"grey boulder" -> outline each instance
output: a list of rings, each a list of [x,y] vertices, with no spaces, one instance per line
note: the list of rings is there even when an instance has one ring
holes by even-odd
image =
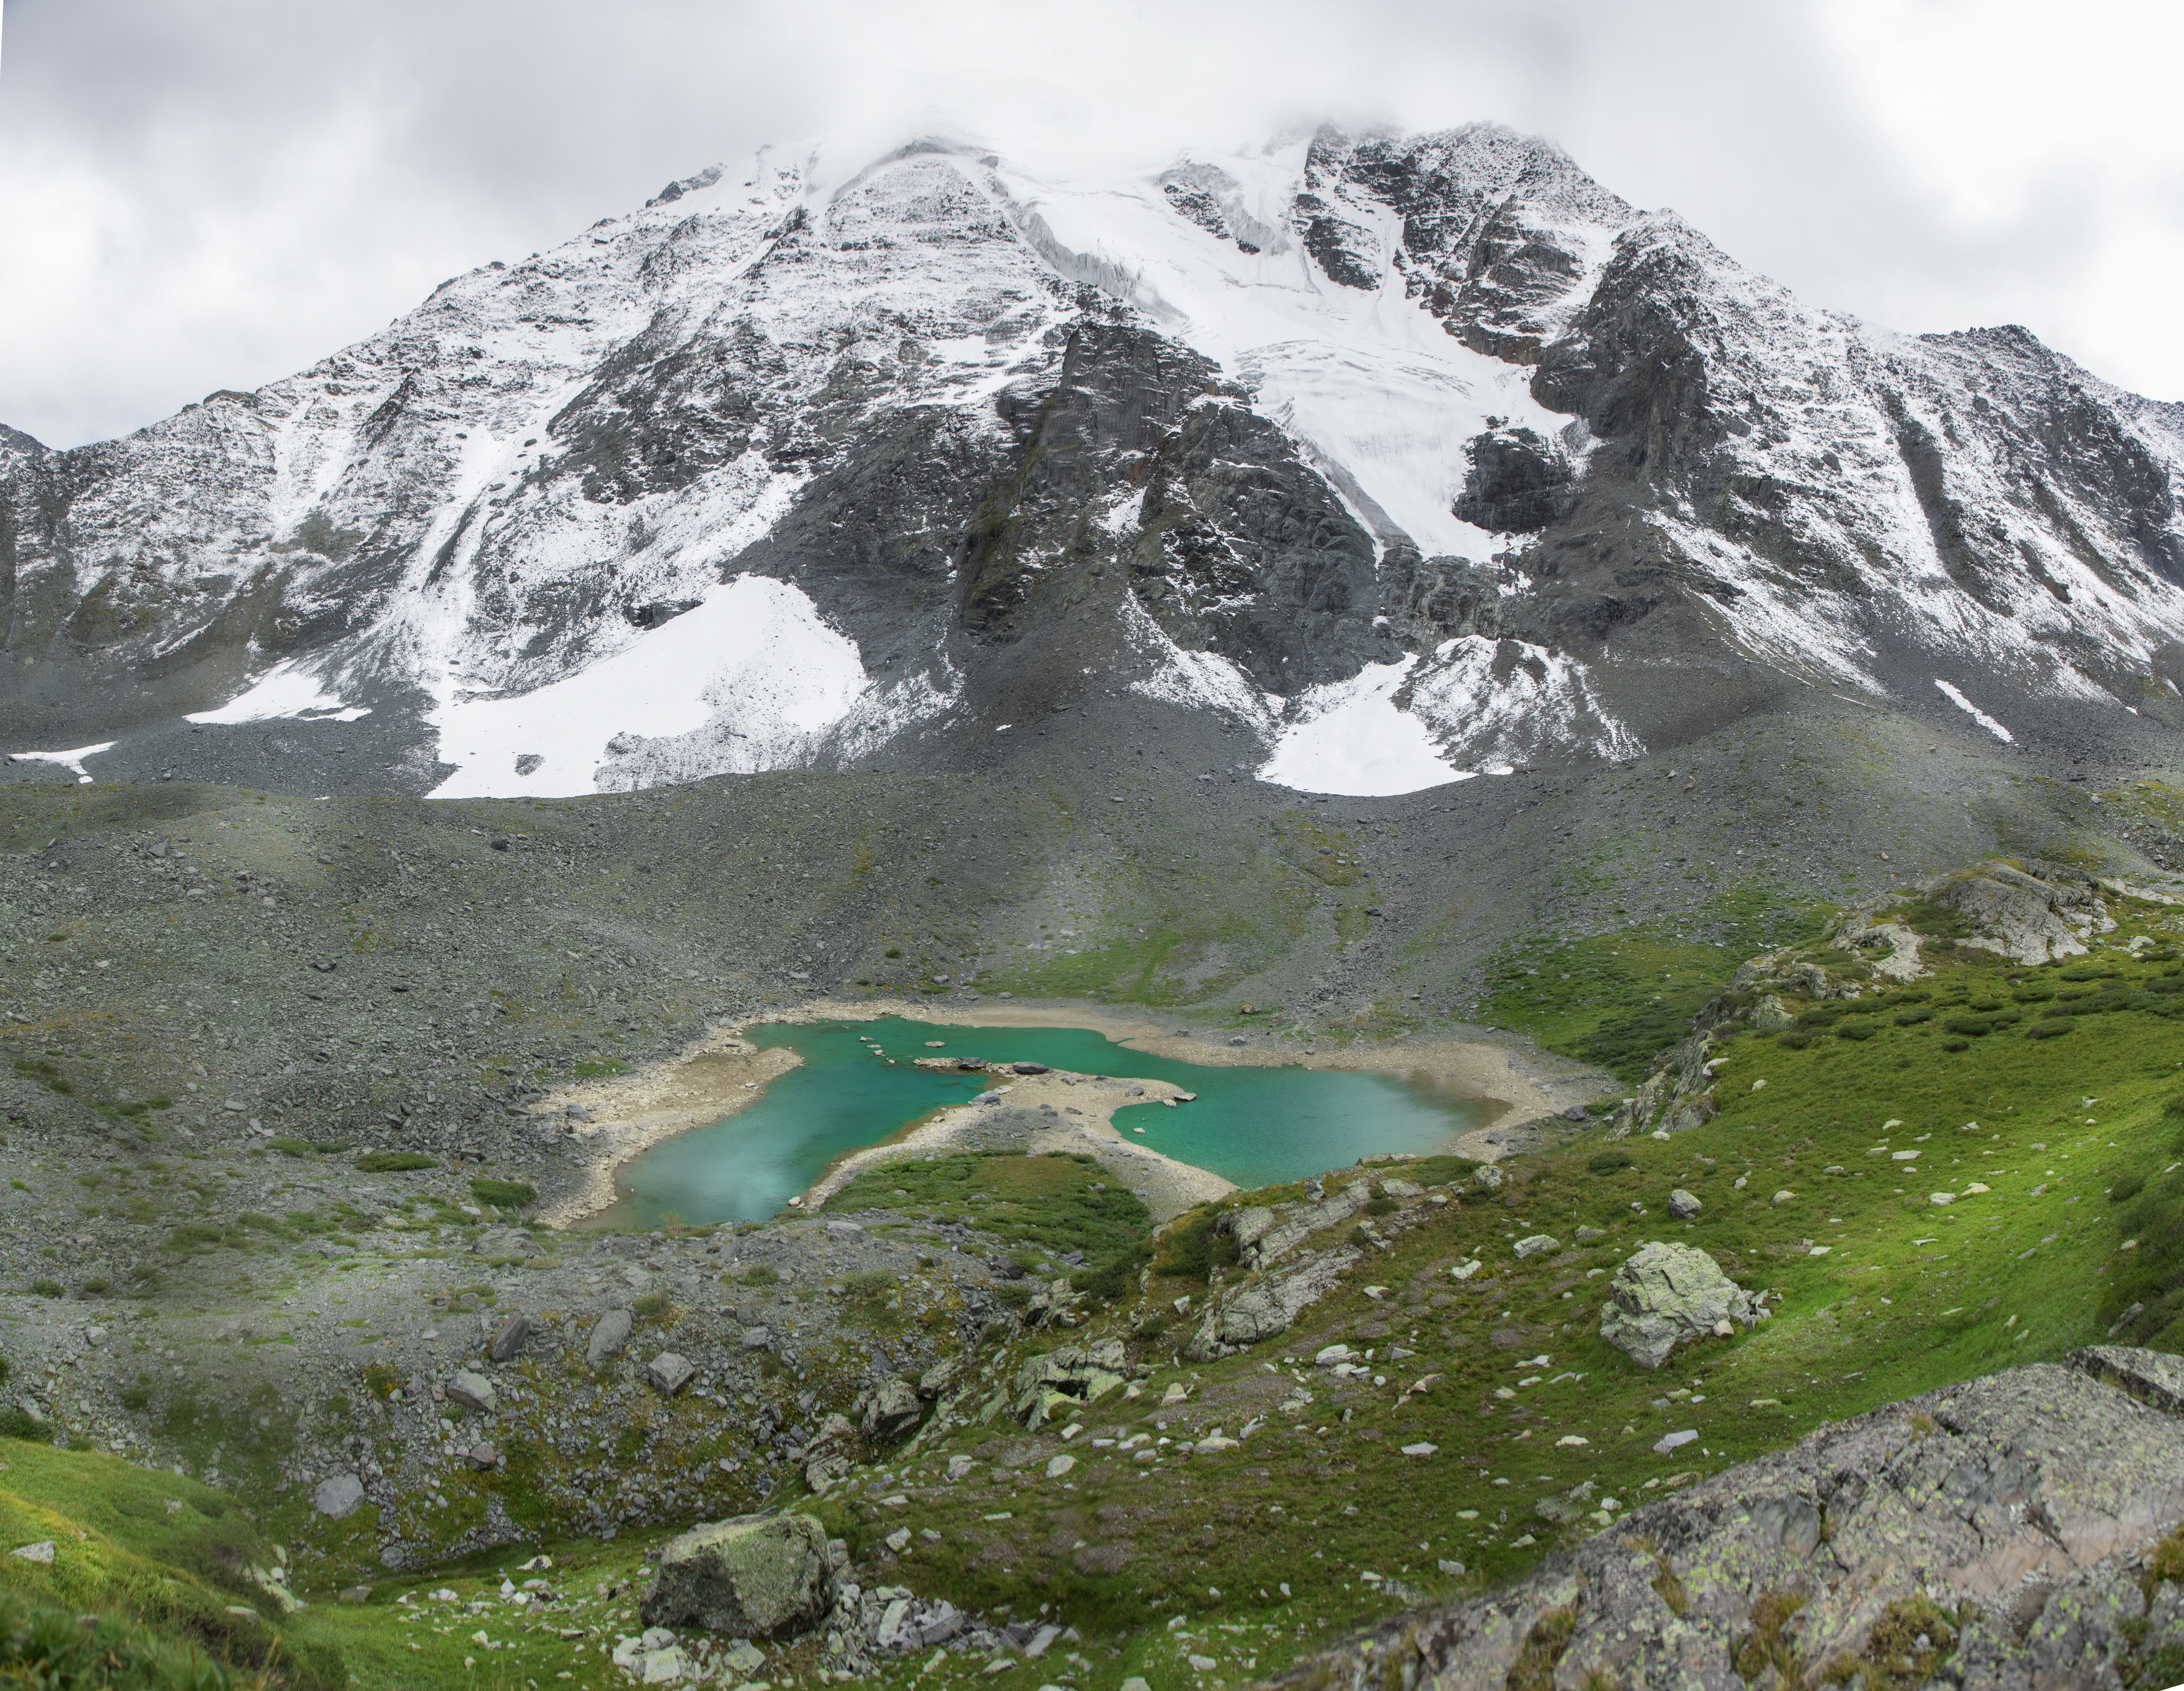
[[[1704,1206],[1696,1195],[1683,1188],[1671,1190],[1668,1201],[1669,1210],[1677,1218],[1687,1220],[1697,1215]]]
[[[1732,1320],[1752,1327],[1758,1316],[1751,1295],[1732,1282],[1708,1253],[1690,1246],[1651,1241],[1622,1265],[1611,1281],[1600,1327],[1601,1337],[1646,1369],[1659,1368],[1679,1342],[1713,1334]]]
[[[477,1236],[472,1247],[472,1252],[493,1259],[526,1259],[540,1254],[539,1249],[530,1233],[521,1229],[502,1226],[483,1228]]]
[[[694,1376],[695,1369],[686,1359],[674,1353],[662,1351],[645,1366],[644,1376],[647,1381],[665,1395],[672,1396]]]
[[[632,1327],[632,1313],[626,1308],[607,1311],[594,1325],[587,1342],[586,1360],[588,1366],[596,1368],[620,1354],[629,1339]]]
[[[489,1413],[497,1407],[497,1391],[490,1380],[473,1371],[463,1371],[458,1372],[446,1386],[446,1394],[448,1399],[466,1407]]]
[[[494,1363],[506,1363],[519,1354],[531,1336],[532,1326],[527,1314],[517,1313],[509,1317],[496,1332],[488,1347],[488,1355]]]
[[[661,1550],[658,1568],[639,1607],[647,1627],[695,1625],[717,1633],[747,1638],[785,1639],[809,1632],[824,1618],[834,1601],[836,1577],[823,1526],[811,1516],[793,1513],[771,1516],[747,1516],[700,1526],[670,1541]]]
[[[907,1432],[916,1424],[923,1410],[916,1383],[898,1376],[883,1382],[863,1395],[861,1427],[867,1438],[888,1441]]]
[[[319,1513],[334,1520],[346,1519],[365,1501],[365,1488],[359,1477],[352,1473],[341,1473],[329,1477],[319,1482],[313,1493],[313,1505]]]

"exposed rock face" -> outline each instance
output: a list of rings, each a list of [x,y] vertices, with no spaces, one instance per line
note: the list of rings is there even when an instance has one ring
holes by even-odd
[[[1958,911],[1975,931],[1962,943],[1997,951],[2021,963],[2036,964],[2086,952],[2091,935],[2113,931],[2115,926],[2093,885],[2075,877],[2038,878],[2004,864],[1994,864],[1941,881],[1927,894],[1934,902]]]
[[[793,1513],[777,1516],[748,1516],[699,1527],[668,1542],[639,1610],[647,1626],[699,1626],[713,1632],[746,1638],[784,1639],[809,1632],[833,1605],[838,1571],[831,1558],[825,1528],[811,1516]]]
[[[1289,1330],[1301,1310],[1337,1284],[1342,1273],[1361,1254],[1354,1249],[1339,1248],[1306,1254],[1274,1271],[1252,1276],[1240,1285],[1223,1289],[1212,1306],[1206,1310],[1183,1353],[1192,1360],[1207,1360]]]
[[[1890,1616],[1914,1616],[1925,1638],[1910,1683],[2032,1689],[2126,1684],[2155,1651],[2184,1642],[2184,1590],[2163,1583],[2149,1605],[2140,1582],[2147,1551],[2184,1521],[2184,1423],[2080,1370],[2043,1365],[2008,1371],[1819,1430],[1791,1449],[1747,1463],[1631,1514],[1516,1584],[1478,1599],[1396,1617],[1372,1634],[1295,1667],[1279,1683],[1362,1688],[1397,1683],[1452,1691],[1502,1683],[1529,1644],[1536,1683],[1611,1683],[1641,1691],[1667,1688],[1832,1683],[1871,1668],[1876,1627]],[[2105,1376],[2174,1376],[2176,1359],[2109,1350],[2098,1366]]]
[[[1129,1366],[1123,1343],[1111,1338],[1084,1346],[1066,1344],[1025,1360],[1019,1367],[1014,1382],[1011,1407],[1016,1416],[1034,1431],[1054,1416],[1097,1402],[1126,1386]]]
[[[1751,1295],[1731,1282],[1711,1256],[1693,1246],[1654,1242],[1646,1243],[1614,1272],[1601,1320],[1600,1336],[1646,1369],[1658,1368],[1680,1341],[1714,1333],[1722,1323],[1734,1321],[1754,1326],[1760,1316]]]
[[[1546,527],[1563,511],[1572,476],[1567,463],[1534,431],[1524,428],[1492,431],[1475,437],[1467,448],[1470,468],[1463,491],[1454,503],[1453,512],[1459,519],[1494,532],[1532,532]]]

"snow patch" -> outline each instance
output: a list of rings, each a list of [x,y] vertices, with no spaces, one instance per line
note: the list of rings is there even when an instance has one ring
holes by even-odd
[[[746,574],[709,590],[703,603],[627,648],[565,679],[513,698],[448,698],[432,714],[442,760],[459,765],[432,797],[566,796],[600,790],[599,766],[611,758],[646,749],[645,743],[708,731],[717,756],[688,762],[669,778],[792,766],[815,740],[850,715],[866,688],[866,677],[855,643],[822,622],[810,598],[791,585]]]
[[[1948,682],[1936,678],[1934,685],[1952,702],[2001,741],[2007,743],[2014,743],[2014,736],[2003,725],[1973,705],[1961,691]]]
[[[246,691],[215,709],[189,715],[186,720],[197,724],[231,725],[280,718],[306,718],[350,722],[370,714],[369,708],[347,705],[337,695],[326,692],[324,680],[287,662],[276,666]]]
[[[47,751],[28,751],[10,754],[9,761],[48,761],[58,764],[74,772],[78,776],[78,784],[89,784],[93,778],[83,769],[83,759],[109,750],[116,742],[107,742],[70,750]]]
[[[1408,656],[1396,664],[1368,665],[1355,677],[1310,688],[1293,704],[1293,720],[1279,734],[1272,755],[1257,772],[1259,779],[1303,791],[1349,796],[1393,796],[1470,777],[1471,771],[1457,770],[1442,755],[1427,724],[1396,704],[1392,697],[1404,684],[1417,660]]]

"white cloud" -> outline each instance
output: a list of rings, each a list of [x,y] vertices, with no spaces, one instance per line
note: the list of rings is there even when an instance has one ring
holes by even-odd
[[[1605,0],[1215,0],[1086,8],[1005,0],[811,0],[797,8],[717,0],[383,0],[366,9],[226,0],[160,8],[131,0],[9,1],[0,94],[0,419],[61,446],[128,430],[219,387],[254,387],[378,327],[454,271],[536,249],[712,160],[850,125],[878,134],[921,124],[975,129],[1026,153],[1061,147],[1152,162],[1186,140],[1230,144],[1325,115],[1432,129],[1484,117],[1552,136],[1607,185],[1642,205],[1672,204],[1730,251],[1819,303],[1916,331],[2018,320],[2114,380],[2167,397],[2184,394],[2184,335],[2160,291],[2176,270],[2184,131],[2164,121],[2176,27],[2165,7],[2103,0],[2049,13],[2014,0],[1668,0],[1644,8]]]

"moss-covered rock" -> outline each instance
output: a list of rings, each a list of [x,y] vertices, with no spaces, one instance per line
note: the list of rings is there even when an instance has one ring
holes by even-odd
[[[786,1639],[810,1631],[833,1604],[836,1571],[823,1526],[811,1516],[794,1513],[777,1516],[746,1516],[698,1527],[671,1540],[663,1549],[656,1573],[640,1607],[647,1626],[697,1625],[716,1633],[749,1638]]]

